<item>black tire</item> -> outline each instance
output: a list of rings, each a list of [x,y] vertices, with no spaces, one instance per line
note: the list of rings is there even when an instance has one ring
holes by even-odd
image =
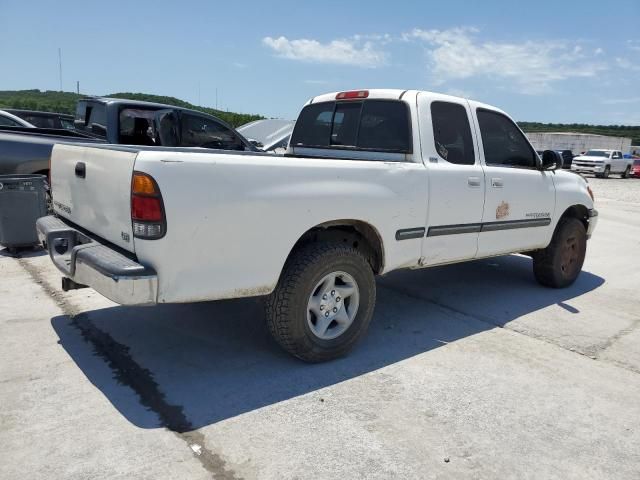
[[[277,286],[265,303],[267,325],[272,335],[281,347],[299,359],[309,362],[319,362],[331,360],[345,355],[366,332],[373,313],[376,295],[376,287],[372,267],[362,253],[346,244],[336,243],[318,243],[305,246],[293,253],[286,263]],[[359,293],[359,305],[352,322],[342,334],[330,340],[320,338],[312,331],[307,317],[309,297],[314,293],[316,286],[324,277],[333,272],[345,272],[356,281]]]
[[[610,174],[611,168],[608,164],[605,168],[604,172],[602,174],[602,178],[608,178]]]
[[[627,166],[625,170],[621,175],[621,178],[626,179],[630,177],[631,166]]]
[[[533,257],[533,269],[536,280],[542,285],[554,288],[563,288],[572,284],[581,272],[586,252],[586,232],[584,224],[576,218],[563,218],[559,222],[550,244],[544,249],[536,253]]]

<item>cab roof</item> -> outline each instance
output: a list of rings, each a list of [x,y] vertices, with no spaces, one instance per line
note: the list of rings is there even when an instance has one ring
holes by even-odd
[[[363,91],[367,92],[366,99],[407,100],[414,99],[419,94],[423,94],[437,96],[439,100],[448,101],[446,100],[457,101],[469,101],[473,108],[483,108],[505,114],[507,113],[492,105],[486,104],[462,97],[424,90],[415,90],[409,89],[405,90],[397,89],[353,89],[345,91],[336,91],[316,96],[310,99],[305,105],[316,103],[340,100],[336,98],[338,94],[349,92],[358,92]],[[357,98],[353,98],[350,100],[357,100]]]

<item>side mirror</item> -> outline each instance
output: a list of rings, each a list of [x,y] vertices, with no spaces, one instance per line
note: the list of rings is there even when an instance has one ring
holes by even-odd
[[[542,157],[542,161],[541,170],[552,170],[561,169],[563,164],[563,160],[561,155],[554,151],[550,150],[544,150]]]

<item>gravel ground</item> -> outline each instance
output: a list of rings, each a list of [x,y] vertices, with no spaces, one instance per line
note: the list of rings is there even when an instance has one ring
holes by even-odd
[[[602,199],[640,204],[640,178],[622,179],[617,176],[613,176],[607,179],[602,179],[585,175],[594,192],[595,197],[597,202]]]

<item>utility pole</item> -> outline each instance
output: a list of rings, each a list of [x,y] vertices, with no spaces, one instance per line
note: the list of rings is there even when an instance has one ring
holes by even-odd
[[[215,105],[216,111],[218,108],[218,90],[216,86],[215,93]]]
[[[79,85],[79,81],[77,81],[77,94],[81,93],[80,92]]]
[[[61,48],[58,48],[59,66],[59,74],[60,92],[64,91],[63,90],[62,81],[62,67],[61,52]]]

